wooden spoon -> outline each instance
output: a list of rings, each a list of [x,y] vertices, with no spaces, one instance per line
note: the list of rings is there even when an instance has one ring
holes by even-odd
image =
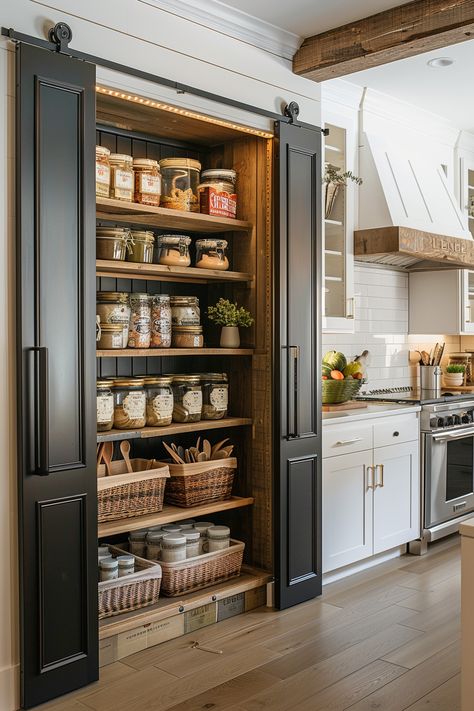
[[[185,463],[173,449],[164,442],[162,444],[175,462],[179,464],[183,464]]]
[[[196,447],[196,448],[199,452],[201,438],[200,435],[197,440]]]
[[[133,468],[130,459],[130,443],[128,440],[120,441],[120,451],[126,464],[127,469],[128,473],[133,473]]]
[[[186,448],[185,453],[185,462],[187,463],[191,463],[191,456],[188,448],[187,450]]]
[[[113,453],[113,442],[105,442],[104,447],[102,451],[102,458],[105,464],[106,476],[112,476],[112,468],[111,468]]]
[[[212,454],[212,448],[210,442],[206,439],[204,439],[203,444],[203,451],[206,455],[206,459],[210,461]]]
[[[228,441],[229,441],[229,438],[227,438],[213,445],[212,448],[211,457],[213,457],[215,452],[216,452],[221,449],[224,444]]]
[[[198,456],[198,462],[203,462],[208,461],[208,460],[207,456],[205,452],[201,452]]]

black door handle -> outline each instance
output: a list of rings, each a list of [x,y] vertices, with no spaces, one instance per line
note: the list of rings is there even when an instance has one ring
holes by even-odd
[[[287,355],[288,353],[288,367],[287,371],[288,375],[287,398],[288,396],[288,426],[287,439],[291,439],[299,437],[299,424],[298,420],[299,400],[299,366],[300,346],[288,346]],[[292,417],[289,416],[292,411]],[[292,421],[292,428],[290,423]]]
[[[30,349],[35,354],[34,367],[34,404],[35,454],[34,463],[35,461],[34,474],[42,476],[46,476],[50,474],[49,467],[49,360],[47,347],[34,347]]]

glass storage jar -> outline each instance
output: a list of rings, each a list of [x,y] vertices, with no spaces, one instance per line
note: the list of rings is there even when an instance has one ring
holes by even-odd
[[[178,534],[166,534],[161,541],[161,560],[166,563],[172,563],[181,561],[186,559],[186,538]]]
[[[197,190],[200,179],[201,164],[197,160],[185,158],[166,158],[159,161],[162,175],[162,188],[161,205],[166,208],[187,211],[199,212],[198,194]]]
[[[220,374],[216,373],[209,373],[200,375],[200,380],[202,388],[203,398],[202,419],[207,420],[216,420],[221,419],[227,416],[228,408],[228,379],[225,373]]]
[[[119,200],[133,202],[133,191],[134,187],[133,172],[133,160],[131,156],[124,154],[115,154],[109,155],[110,171],[110,197]]]
[[[215,239],[209,238],[207,239],[200,239],[196,241],[196,267],[203,269],[226,270],[229,268],[229,262],[227,256],[227,251],[228,241],[221,239]]]
[[[102,146],[96,146],[96,196],[103,197],[109,197],[110,187],[110,164],[109,162],[110,150]]]
[[[202,326],[173,326],[172,333],[172,346],[176,348],[203,348],[204,343]]]
[[[171,235],[165,234],[158,237],[158,263],[167,266],[173,266],[188,267],[191,263],[191,258],[189,252],[189,246],[191,243],[191,237],[184,235]]]
[[[119,577],[118,562],[116,558],[102,558],[99,564],[99,578],[100,582],[102,582],[116,579]]]
[[[182,530],[182,534],[186,540],[186,558],[194,558],[200,554],[199,546],[200,536],[200,532],[196,530]]]
[[[129,548],[131,553],[136,556],[143,558],[145,557],[146,549],[146,545],[147,529],[140,529],[142,530],[131,531],[129,534]]]
[[[99,328],[99,339],[97,342],[97,350],[107,350],[122,349],[123,345],[123,326],[120,324],[100,323]]]
[[[118,378],[114,379],[112,388],[114,396],[114,426],[118,429],[138,429],[144,427],[146,423],[146,395],[144,387],[144,379],[138,378]]]
[[[126,292],[97,292],[97,301],[96,312],[100,319],[100,324],[122,324],[122,348],[126,348],[128,343],[129,331],[130,313],[129,294]]]
[[[205,547],[209,553],[214,552],[228,548],[230,545],[230,528],[226,526],[218,525],[216,526],[212,526],[207,529],[207,546]]]
[[[171,305],[172,321],[172,326],[195,326],[200,325],[200,314],[199,301],[198,297],[192,296],[171,296],[170,301]]]
[[[97,432],[103,432],[113,429],[114,417],[114,400],[111,388],[111,382],[108,380],[98,380],[96,385],[97,391],[97,401],[96,405],[97,417]]]
[[[199,204],[201,213],[228,218],[235,218],[237,207],[237,196],[235,191],[236,173],[233,169],[210,169],[202,172],[201,177],[201,182],[198,187]]]
[[[166,426],[171,424],[172,420],[174,399],[173,398],[173,391],[171,385],[171,377],[163,376],[151,376],[145,378],[146,404],[146,426]]]
[[[157,348],[167,348],[171,346],[172,323],[171,318],[170,296],[163,294],[157,294],[150,297],[151,299],[151,346]]]
[[[202,402],[202,390],[199,376],[191,375],[177,375],[172,378],[172,385],[174,398],[173,419],[176,422],[196,422],[201,420]]]
[[[150,299],[147,293],[132,293],[130,296],[130,305],[131,309],[128,344],[128,348],[145,349],[150,347],[151,337],[151,314]]]
[[[135,560],[133,555],[119,555],[116,560],[118,561],[118,578],[133,574],[135,571]]]
[[[146,558],[149,560],[158,560],[161,555],[161,542],[164,536],[167,535],[165,531],[149,531],[146,538]]]
[[[130,247],[131,234],[129,229],[117,227],[113,228],[98,227],[96,231],[96,255],[98,259],[122,261],[126,260],[127,251]]]
[[[155,206],[159,206],[161,193],[161,173],[158,161],[152,159],[142,158],[133,159],[134,181],[134,201],[138,203]]]
[[[130,247],[127,254],[127,261],[138,263],[153,264],[154,236],[152,231],[131,231]]]
[[[208,528],[214,525],[213,522],[203,522],[199,521],[195,523],[195,530],[199,531],[200,535],[199,546],[199,554],[205,553],[205,543],[207,540],[207,532]]]

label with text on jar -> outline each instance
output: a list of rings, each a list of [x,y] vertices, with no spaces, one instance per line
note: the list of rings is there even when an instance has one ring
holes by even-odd
[[[169,394],[161,394],[163,395],[158,395],[153,398],[153,410],[156,415],[159,419],[163,419],[168,418],[172,416],[173,408],[173,395]]]
[[[96,163],[96,183],[102,184],[108,186],[110,182],[110,170],[109,166],[98,163]]]
[[[129,190],[133,190],[133,173],[125,170],[115,169],[114,172],[114,187]]]
[[[202,393],[199,389],[199,391],[190,391],[186,393],[183,397],[183,406],[188,410],[189,414],[197,414],[201,412],[202,408]]]
[[[113,417],[114,409],[114,403],[112,395],[97,395],[97,422],[98,424],[110,422]]]
[[[161,178],[158,176],[154,176],[143,172],[140,176],[140,188],[139,192],[149,194],[161,194]]]
[[[210,393],[210,404],[217,410],[226,410],[228,406],[228,389],[221,387],[213,387]]]
[[[140,419],[144,417],[146,402],[146,398],[145,393],[137,392],[129,393],[124,399],[123,403],[123,407],[124,411],[130,419]]]

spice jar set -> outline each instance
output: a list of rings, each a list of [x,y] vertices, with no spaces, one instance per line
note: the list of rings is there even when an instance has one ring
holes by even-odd
[[[122,577],[135,573],[135,560],[134,556],[125,554],[114,557],[106,544],[98,547],[99,582],[101,582],[113,580]]]
[[[140,349],[155,348],[201,348],[204,344],[203,330],[200,321],[199,299],[194,296],[170,296],[163,294],[150,295],[145,293],[109,292],[97,292],[97,315],[100,320],[97,338],[97,348],[109,350],[128,348]]]
[[[161,375],[139,378],[129,377],[102,379],[97,381],[97,432],[107,432],[113,428],[126,430],[131,429],[140,429],[146,426],[157,427],[170,425],[174,421],[179,423],[221,419],[227,416],[229,396],[228,379],[226,373],[209,373],[193,375]]]
[[[188,520],[171,524],[130,532],[129,537],[129,549],[131,554],[154,561],[162,561],[166,563],[173,563],[206,554],[226,549],[230,546],[231,532],[229,526],[215,525],[211,522],[205,522]]]
[[[96,145],[96,195],[100,197],[108,197],[119,200],[157,206],[161,205],[169,209],[203,213],[218,216],[232,218],[236,218],[237,198],[235,190],[236,172],[230,169],[214,169],[201,171],[201,163],[194,159],[178,157],[165,158],[159,161],[145,158],[137,158],[124,154],[111,153],[106,147]]]

